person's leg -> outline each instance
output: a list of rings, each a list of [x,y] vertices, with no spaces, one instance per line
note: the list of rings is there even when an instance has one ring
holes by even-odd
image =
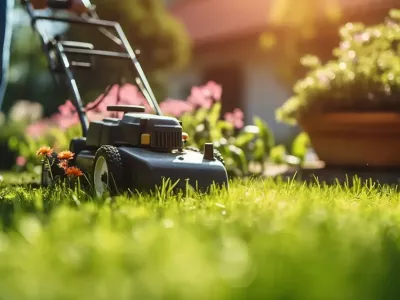
[[[12,27],[12,15],[14,7],[14,0],[0,0],[0,111],[2,110],[3,102],[5,94],[7,84],[8,72],[10,56],[11,47]]]

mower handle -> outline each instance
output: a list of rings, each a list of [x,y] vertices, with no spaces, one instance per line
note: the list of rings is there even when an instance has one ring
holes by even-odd
[[[47,5],[49,8],[56,9],[68,9],[70,8],[72,4],[72,0],[47,0]],[[84,5],[89,11],[93,9],[93,5],[91,4],[90,0],[81,0]],[[32,2],[29,0],[21,0],[22,5],[30,4]]]
[[[111,53],[106,51],[96,50],[92,50],[85,53],[91,55],[96,55],[112,57],[123,57],[130,60],[137,74],[136,81],[140,89],[151,108],[161,117],[162,112],[145,74],[137,58],[136,53],[131,46],[121,26],[118,22],[104,20],[100,19],[95,10],[95,6],[91,4],[89,0],[82,0],[84,4],[88,7],[88,13],[85,15],[70,17],[61,17],[47,16],[36,14],[33,6],[30,0],[21,0],[27,11],[31,19],[31,24],[33,28],[37,30],[41,39],[44,50],[47,53],[48,59],[51,59],[48,53],[49,43],[53,43],[53,47],[55,47],[56,51],[60,56],[67,76],[70,82],[70,86],[75,96],[74,102],[81,122],[84,136],[86,135],[88,127],[88,122],[84,110],[80,94],[74,77],[70,68],[70,64],[66,54],[69,51],[63,47],[62,43],[57,42],[52,38],[47,37],[44,33],[39,31],[36,25],[37,21],[43,20],[67,23],[68,24],[77,24],[96,27],[107,37],[120,46],[125,53]],[[118,37],[109,31],[108,29],[114,29]]]
[[[112,106],[107,106],[107,111],[114,112],[135,113],[143,113],[145,112],[145,108],[144,106],[128,105],[110,105]]]
[[[72,5],[72,0],[47,0],[47,4],[49,8],[56,9],[70,9]]]

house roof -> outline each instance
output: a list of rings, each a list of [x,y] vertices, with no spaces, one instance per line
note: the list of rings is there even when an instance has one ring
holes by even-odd
[[[270,1],[264,0],[188,0],[179,2],[171,8],[172,14],[180,20],[185,26],[191,38],[195,44],[211,40],[227,37],[233,35],[239,35],[263,29],[265,30],[268,9]]]
[[[171,7],[170,12],[184,24],[192,40],[196,44],[201,44],[207,42],[211,42],[234,36],[244,36],[248,34],[259,33],[265,31],[267,26],[271,25],[271,21],[268,17],[272,2],[281,0],[181,0]],[[389,7],[393,0],[338,0],[343,9],[347,13],[351,11],[373,11],[378,6],[382,7],[385,6]],[[329,2],[330,0],[324,0]]]

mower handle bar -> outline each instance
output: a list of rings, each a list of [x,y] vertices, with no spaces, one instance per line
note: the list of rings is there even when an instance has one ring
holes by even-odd
[[[150,106],[158,115],[162,115],[161,110],[143,70],[134,51],[129,43],[127,38],[120,24],[117,22],[105,20],[101,20],[97,15],[94,7],[89,0],[83,0],[84,4],[88,7],[90,14],[88,17],[76,16],[62,17],[46,16],[37,14],[30,0],[21,0],[27,11],[31,19],[31,26],[38,32],[41,39],[42,45],[49,59],[50,57],[47,50],[50,39],[42,32],[36,26],[37,21],[43,20],[67,23],[68,24],[75,24],[96,27],[106,36],[121,46],[125,53],[99,50],[92,50],[64,49],[62,43],[56,43],[54,46],[60,57],[64,67],[65,72],[69,80],[70,85],[75,97],[74,101],[82,126],[83,135],[86,136],[88,128],[88,121],[84,111],[82,100],[72,72],[70,68],[70,64],[66,53],[77,53],[95,56],[99,56],[115,58],[128,59],[132,62],[138,75],[136,80],[140,90]],[[116,31],[118,37],[112,34],[108,29],[112,29]]]

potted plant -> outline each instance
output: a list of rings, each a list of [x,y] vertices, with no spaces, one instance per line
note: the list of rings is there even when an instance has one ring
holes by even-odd
[[[294,95],[285,102],[276,112],[278,120],[292,124],[297,124],[308,134],[312,146],[317,154],[327,165],[344,166],[364,166],[379,167],[400,166],[400,10],[392,10],[386,21],[380,24],[369,26],[359,23],[348,23],[340,29],[341,44],[333,51],[334,59],[322,64],[317,57],[311,56],[302,57],[302,64],[309,68],[306,76],[297,82],[294,87]]]

